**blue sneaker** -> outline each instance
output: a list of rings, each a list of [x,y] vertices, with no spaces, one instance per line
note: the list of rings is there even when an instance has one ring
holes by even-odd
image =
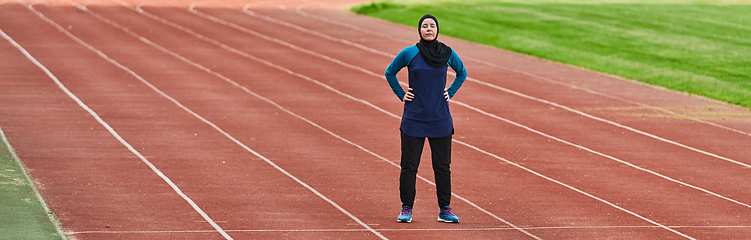
[[[459,222],[459,218],[453,213],[451,208],[448,206],[444,206],[439,212],[438,221],[440,221],[448,223],[457,223]]]
[[[412,211],[412,209],[408,206],[403,206],[400,214],[398,217],[397,222],[404,223],[410,223],[412,219],[411,217]]]

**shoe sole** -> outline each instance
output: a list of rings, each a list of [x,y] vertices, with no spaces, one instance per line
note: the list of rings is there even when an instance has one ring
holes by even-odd
[[[411,219],[409,220],[404,220],[398,219],[397,222],[400,223],[411,223]]]
[[[457,223],[460,221],[456,220],[447,220],[439,218],[437,219],[439,222],[452,223]]]

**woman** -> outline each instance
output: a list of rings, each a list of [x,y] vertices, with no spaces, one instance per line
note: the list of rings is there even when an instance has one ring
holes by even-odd
[[[467,75],[466,71],[461,60],[455,52],[449,47],[437,40],[439,31],[437,19],[429,13],[420,19],[418,24],[419,42],[402,50],[393,60],[386,70],[385,75],[393,91],[405,104],[400,127],[401,135],[401,152],[400,196],[402,203],[402,209],[397,222],[411,222],[411,216],[416,192],[415,188],[416,176],[425,139],[429,139],[439,207],[439,221],[457,223],[458,219],[449,206],[451,197],[451,174],[450,170],[452,137],[454,130],[448,102],[462,85]],[[409,87],[405,93],[395,75],[404,67],[408,67],[409,77]],[[450,87],[446,89],[447,69],[448,65],[457,73]]]

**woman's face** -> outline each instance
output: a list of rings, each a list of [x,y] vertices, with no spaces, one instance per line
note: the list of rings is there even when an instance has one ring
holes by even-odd
[[[437,35],[437,28],[436,23],[433,19],[429,18],[425,18],[427,19],[424,19],[420,27],[420,32],[423,39],[427,41],[431,41],[436,39]]]

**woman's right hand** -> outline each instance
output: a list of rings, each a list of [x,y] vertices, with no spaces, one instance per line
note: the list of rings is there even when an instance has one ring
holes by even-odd
[[[403,102],[412,101],[413,97],[414,99],[414,94],[410,91],[414,90],[412,88],[408,88],[404,97],[402,100]]]

